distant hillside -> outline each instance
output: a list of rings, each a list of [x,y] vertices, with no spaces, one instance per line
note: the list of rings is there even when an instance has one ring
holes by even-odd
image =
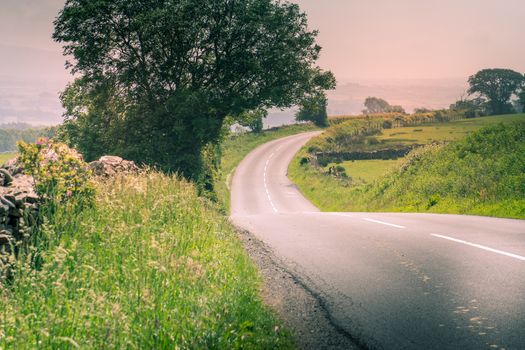
[[[16,151],[16,145],[17,141],[22,140],[26,142],[34,142],[40,137],[52,137],[55,133],[56,127],[30,128],[25,128],[21,129],[9,128],[9,123],[6,127],[5,123],[4,125],[0,125],[0,152],[11,152]],[[17,126],[21,126],[19,123]]]

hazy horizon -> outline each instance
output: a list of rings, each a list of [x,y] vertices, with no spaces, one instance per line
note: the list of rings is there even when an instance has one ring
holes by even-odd
[[[360,112],[365,97],[372,95],[384,98],[393,104],[399,104],[409,111],[416,107],[438,108],[446,107],[460,97],[467,87],[466,79],[480,69],[500,67],[525,72],[525,48],[522,44],[521,16],[525,11],[525,2],[517,0],[491,1],[464,0],[460,2],[445,0],[438,3],[408,0],[391,1],[377,0],[356,3],[340,0],[321,2],[317,0],[295,0],[308,15],[310,27],[319,30],[318,42],[323,48],[319,63],[322,68],[332,70],[338,81],[338,89],[329,93],[329,114],[354,114]],[[3,0],[0,5],[0,122],[25,122],[33,124],[56,124],[62,121],[62,109],[57,95],[72,78],[65,69],[60,46],[52,41],[53,21],[63,4],[64,0]]]

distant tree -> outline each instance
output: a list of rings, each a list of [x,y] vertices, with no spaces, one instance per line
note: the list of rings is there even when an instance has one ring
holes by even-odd
[[[486,100],[482,97],[478,97],[471,99],[466,98],[462,96],[459,100],[452,104],[448,107],[452,110],[461,112],[466,116],[464,117],[470,118],[486,114],[487,104]]]
[[[510,99],[513,94],[516,93],[523,81],[523,75],[510,69],[484,69],[471,76],[470,76],[468,80],[470,87],[468,91],[470,95],[478,93],[481,96],[487,98],[487,103],[490,114],[503,114],[512,112],[512,106],[510,103]]]
[[[296,4],[274,0],[218,0],[210,1],[190,0],[180,1],[158,0],[66,0],[55,22],[53,38],[64,45],[64,54],[71,58],[68,67],[80,78],[68,86],[61,97],[66,110],[65,137],[91,160],[105,153],[120,155],[138,162],[159,166],[165,170],[178,171],[186,177],[200,181],[205,168],[203,164],[209,156],[203,157],[203,151],[217,149],[208,145],[219,142],[223,121],[227,115],[238,115],[244,111],[275,107],[290,107],[300,102],[305,96],[334,87],[335,79],[331,73],[322,71],[315,63],[321,50],[315,41],[317,32],[309,30],[306,16]]]
[[[366,108],[363,112],[365,114],[387,113],[390,112],[401,113],[405,114],[405,110],[401,106],[397,105],[392,106],[385,100],[380,98],[374,97],[366,97],[364,104]]]
[[[309,121],[313,122],[317,126],[323,127],[328,125],[327,108],[327,99],[325,93],[317,93],[306,98],[302,100],[299,106],[300,110],[296,113],[295,118],[298,121]]]
[[[365,100],[364,104],[366,108],[363,112],[364,113],[371,113],[369,114],[378,113],[383,113],[388,111],[390,107],[389,103],[385,100],[380,98],[372,97],[367,97]]]
[[[406,113],[403,107],[399,105],[394,105],[389,107],[391,108],[387,111],[389,112],[398,113],[406,114]]]
[[[424,107],[414,108],[414,113],[428,113],[432,112],[432,109],[431,109]]]
[[[458,100],[454,103],[449,106],[450,109],[455,110],[477,109],[481,109],[486,104],[486,100],[484,98],[478,97],[477,98],[471,99],[462,98]]]
[[[268,113],[265,109],[257,109],[256,110],[248,111],[241,113],[239,117],[235,118],[238,123],[243,126],[250,128],[252,132],[256,133],[260,133],[263,129],[263,119],[267,117]]]

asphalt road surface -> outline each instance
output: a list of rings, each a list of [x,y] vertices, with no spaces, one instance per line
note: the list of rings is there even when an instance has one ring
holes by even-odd
[[[525,221],[471,216],[422,214],[380,213],[322,213],[306,199],[287,178],[287,167],[296,152],[314,133],[306,133],[277,140],[263,145],[252,152],[239,164],[232,180],[231,220],[238,226],[250,231],[269,246],[307,286],[321,297],[332,321],[360,348],[371,349],[525,349]]]

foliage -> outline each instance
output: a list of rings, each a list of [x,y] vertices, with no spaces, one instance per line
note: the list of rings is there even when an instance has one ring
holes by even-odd
[[[18,148],[19,152],[18,159],[23,168],[25,173],[32,176],[34,180],[34,185],[36,193],[40,196],[44,203],[55,207],[59,205],[65,205],[69,203],[82,206],[93,204],[95,194],[94,185],[90,178],[90,172],[79,154],[62,143],[58,143],[45,139],[40,139],[34,144],[28,144],[24,142],[18,142]]]
[[[257,110],[247,111],[240,114],[239,117],[235,118],[238,123],[243,126],[250,128],[252,132],[257,133],[261,133],[263,129],[263,119],[267,117],[268,113],[265,109],[258,109]]]
[[[414,113],[430,113],[434,110],[424,107],[414,108]]]
[[[335,86],[331,72],[324,72],[315,65],[321,49],[315,42],[317,32],[308,30],[306,15],[295,4],[272,0],[235,1],[231,0],[204,1],[97,0],[91,1],[67,0],[55,23],[54,39],[64,44],[64,53],[73,59],[68,65],[80,78],[66,88],[62,98],[66,111],[65,140],[84,154],[89,161],[105,153],[116,154],[137,162],[158,166],[163,170],[176,171],[193,180],[203,178],[203,148],[219,141],[224,118],[229,115],[238,115],[244,111],[273,107],[286,107],[296,104],[305,96]]]
[[[487,102],[484,98],[480,97],[475,98],[471,99],[462,98],[454,103],[450,105],[450,109],[460,112],[464,114],[466,118],[470,118],[482,116],[486,114],[487,108]]]
[[[347,115],[333,116],[329,117],[329,124],[334,125],[357,120],[365,120],[372,124],[376,124],[380,127],[386,129],[407,126],[414,126],[427,123],[455,121],[464,118],[464,113],[461,111],[442,109],[444,110],[435,110],[428,112],[416,112],[411,114],[393,113],[395,112],[383,113],[378,113],[370,115]]]
[[[401,164],[397,161],[398,166],[394,168],[383,161],[375,161],[374,168],[381,174],[368,174],[369,164],[365,172],[362,164],[371,161],[355,161],[341,164],[353,181],[345,181],[328,176],[311,166],[301,165],[301,161],[305,156],[310,145],[306,145],[290,164],[289,176],[315,205],[326,211],[425,211],[447,213],[457,213],[508,217],[525,218],[525,179],[523,175],[525,167],[524,148],[525,114],[513,116],[486,117],[459,121],[435,126],[431,137],[432,141],[445,140],[459,140],[446,146],[437,144],[413,151]],[[410,142],[411,137],[419,136],[423,140],[428,139],[425,130],[429,127],[422,127],[424,131],[411,134],[403,128],[395,130],[388,130],[392,135],[396,134]],[[360,177],[366,177],[366,181],[357,181]],[[473,132],[484,126],[482,130]]]
[[[332,117],[329,119],[330,127],[321,135],[307,143],[311,153],[320,152],[341,152],[354,151],[361,148],[359,147],[365,143],[371,140],[364,137],[377,134],[383,130],[407,126],[413,126],[437,122],[455,121],[464,118],[464,113],[452,110],[439,110],[431,112],[407,114],[391,113],[383,113],[371,115],[353,116],[342,116]],[[380,148],[380,144],[376,143],[376,148]]]
[[[35,128],[28,127],[27,125],[21,125],[13,123],[11,124],[2,124],[0,127],[0,152],[12,152],[16,151],[17,147],[17,142],[21,140],[25,142],[36,142],[38,138],[43,137],[50,138],[54,136],[56,129],[55,127]]]
[[[300,104],[300,110],[296,113],[295,118],[298,121],[308,121],[313,122],[316,126],[320,127],[324,127],[328,125],[327,106],[327,100],[326,96],[323,91],[322,93],[311,95],[303,99]]]
[[[44,227],[52,235],[62,238],[45,252],[41,269],[35,272],[30,265],[35,250],[30,249],[16,261],[16,274],[9,284],[0,283],[1,324],[0,341],[2,348],[31,349],[253,349],[292,348],[289,336],[281,330],[281,325],[258,297],[258,273],[244,251],[233,229],[224,218],[197,196],[194,186],[175,177],[152,172],[137,175],[113,178],[99,185],[96,206],[73,214],[70,208],[59,207],[54,224]],[[61,216],[70,218],[67,225],[62,223]]]
[[[525,114],[525,81],[524,81],[522,89],[518,94],[518,103],[521,107],[523,109],[519,112],[524,112]]]
[[[364,104],[366,108],[363,112],[363,114],[391,113],[399,113],[404,114],[405,110],[401,106],[397,105],[392,106],[385,100],[380,98],[374,97],[366,97]]]
[[[470,76],[468,80],[470,87],[468,91],[469,94],[473,94],[478,93],[482,96],[487,98],[487,102],[490,114],[503,114],[512,112],[512,107],[509,102],[512,95],[517,92],[517,91],[525,79],[523,75],[510,69],[484,69],[471,76]]]

